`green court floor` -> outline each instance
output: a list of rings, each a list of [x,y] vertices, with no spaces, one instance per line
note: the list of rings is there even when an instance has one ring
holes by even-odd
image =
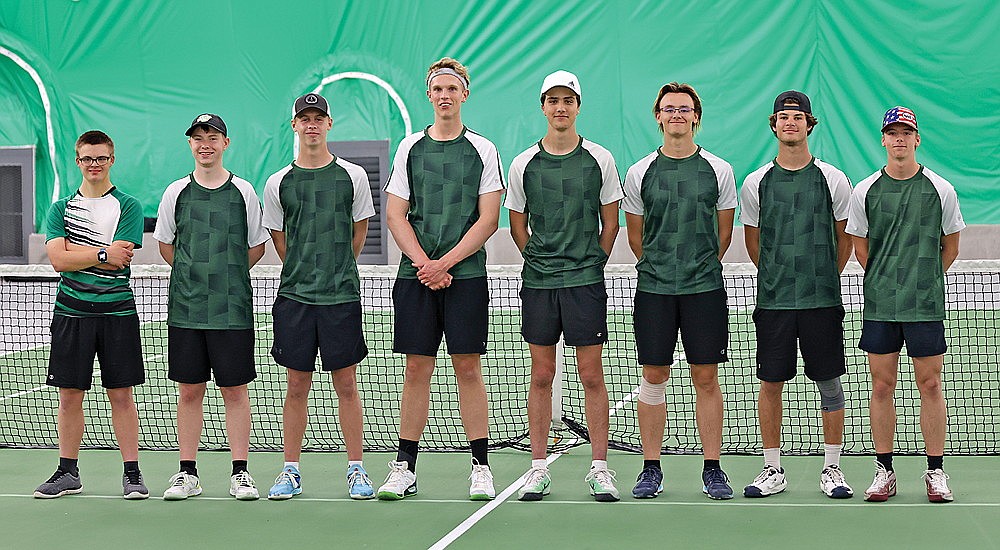
[[[870,482],[873,469],[870,457],[845,457],[841,465],[857,494],[852,500],[829,501],[817,488],[822,457],[782,457],[790,485],[784,493],[760,500],[710,501],[700,493],[700,456],[664,456],[666,490],[658,499],[637,501],[628,494],[642,461],[639,455],[612,452],[609,461],[624,497],[619,503],[593,503],[583,479],[590,462],[589,447],[583,445],[552,462],[553,491],[544,502],[518,503],[512,487],[530,463],[527,453],[501,450],[490,455],[499,498],[488,504],[467,502],[468,455],[457,453],[422,453],[418,463],[419,494],[401,502],[353,501],[347,498],[343,480],[346,458],[342,453],[308,453],[302,459],[304,494],[288,502],[237,502],[228,496],[229,458],[225,452],[203,452],[198,456],[204,495],[182,502],[165,502],[158,498],[177,465],[175,452],[142,452],[141,465],[153,497],[146,501],[123,501],[120,496],[120,459],[115,451],[83,451],[80,461],[85,493],[49,501],[32,499],[31,491],[55,469],[56,450],[0,449],[0,517],[5,527],[0,549],[212,548],[243,549],[274,548],[574,548],[664,547],[671,548],[1000,548],[1000,461],[995,457],[945,457],[956,502],[930,505],[923,494],[923,457],[898,457],[895,462],[900,494],[885,504],[865,503],[860,495]],[[760,457],[723,456],[723,464],[737,492],[760,471]],[[282,464],[280,453],[252,453],[249,468],[264,492]],[[369,452],[364,463],[377,484],[384,477],[390,454]]]

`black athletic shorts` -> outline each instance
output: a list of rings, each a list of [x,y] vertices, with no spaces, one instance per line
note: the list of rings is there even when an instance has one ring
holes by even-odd
[[[176,382],[190,384],[200,384],[210,380],[214,371],[216,385],[220,387],[240,386],[248,383],[256,378],[254,359],[254,329],[194,329],[168,326],[168,378]]]
[[[332,371],[356,365],[367,356],[368,350],[362,330],[362,311],[360,301],[329,305],[317,305],[305,304],[279,295],[272,306],[274,340],[271,355],[279,365],[295,370],[311,372],[316,369],[317,350],[321,358],[323,371]]]
[[[91,390],[95,353],[100,365],[101,383],[104,388],[111,389],[130,387],[143,384],[145,380],[139,329],[138,315],[90,317],[73,317],[54,315],[51,325],[51,341],[47,385],[84,390]]]
[[[446,341],[447,351],[449,355],[468,354],[485,354],[487,350],[489,290],[486,276],[466,279],[453,279],[450,286],[439,290],[431,290],[417,279],[397,279],[393,285],[392,298],[395,311],[393,349],[395,353],[436,356],[443,335]]]
[[[905,341],[908,357],[930,357],[944,354],[947,349],[943,321],[911,322],[870,321],[865,320],[863,324],[859,347],[864,351],[875,354],[888,354],[900,352]]]
[[[550,346],[558,343],[560,333],[564,335],[565,344],[571,346],[584,346],[604,344],[607,340],[607,294],[604,281],[588,285],[555,289],[537,289],[522,287],[520,294],[522,309],[522,337],[530,344]]]
[[[673,362],[679,329],[682,338],[686,363],[697,365],[719,364],[728,361],[727,351],[728,341],[728,312],[726,290],[722,289],[686,295],[666,295],[637,291],[635,295],[633,323],[639,365],[670,366]]]
[[[772,382],[784,382],[794,378],[797,368],[797,346],[801,351],[806,376],[814,381],[826,381],[846,373],[843,334],[843,320],[845,312],[842,306],[833,307],[799,310],[771,310],[758,308],[753,312],[757,341],[757,376],[760,380]]]

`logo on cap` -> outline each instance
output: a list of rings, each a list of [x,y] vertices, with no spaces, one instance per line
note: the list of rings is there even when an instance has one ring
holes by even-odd
[[[898,106],[890,109],[884,115],[882,127],[883,131],[890,125],[894,123],[901,123],[917,130],[917,122],[916,117],[913,111],[905,107]]]
[[[311,105],[316,104],[319,102],[319,97],[315,94],[307,94],[304,98],[304,102],[307,104]]]
[[[197,116],[196,122],[199,123],[206,123],[213,119],[212,115],[208,114],[203,114],[198,117]]]

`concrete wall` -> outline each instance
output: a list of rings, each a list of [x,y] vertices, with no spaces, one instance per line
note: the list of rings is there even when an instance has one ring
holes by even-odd
[[[1000,225],[971,225],[962,232],[959,259],[963,260],[986,259],[1000,259]],[[507,228],[501,228],[486,244],[489,263],[495,265],[518,264],[522,263],[521,257],[515,246]],[[133,264],[164,264],[159,255],[157,243],[150,233],[144,234],[143,247],[137,251]],[[735,226],[732,244],[723,260],[727,263],[745,263],[749,261],[743,242],[743,226]],[[631,264],[636,261],[628,246],[625,231],[622,227],[613,249],[610,262],[614,264]],[[44,248],[44,235],[34,234],[29,237],[29,263],[34,264],[48,263]],[[262,264],[278,264],[279,260],[272,246],[268,243]],[[389,264],[397,264],[401,255],[390,235],[389,244]]]

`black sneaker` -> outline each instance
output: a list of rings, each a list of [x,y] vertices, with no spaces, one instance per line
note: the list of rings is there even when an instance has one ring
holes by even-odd
[[[78,494],[82,492],[82,486],[79,474],[75,476],[62,470],[56,470],[56,472],[44,483],[39,486],[32,495],[36,498],[48,499],[57,498],[69,494]]]

